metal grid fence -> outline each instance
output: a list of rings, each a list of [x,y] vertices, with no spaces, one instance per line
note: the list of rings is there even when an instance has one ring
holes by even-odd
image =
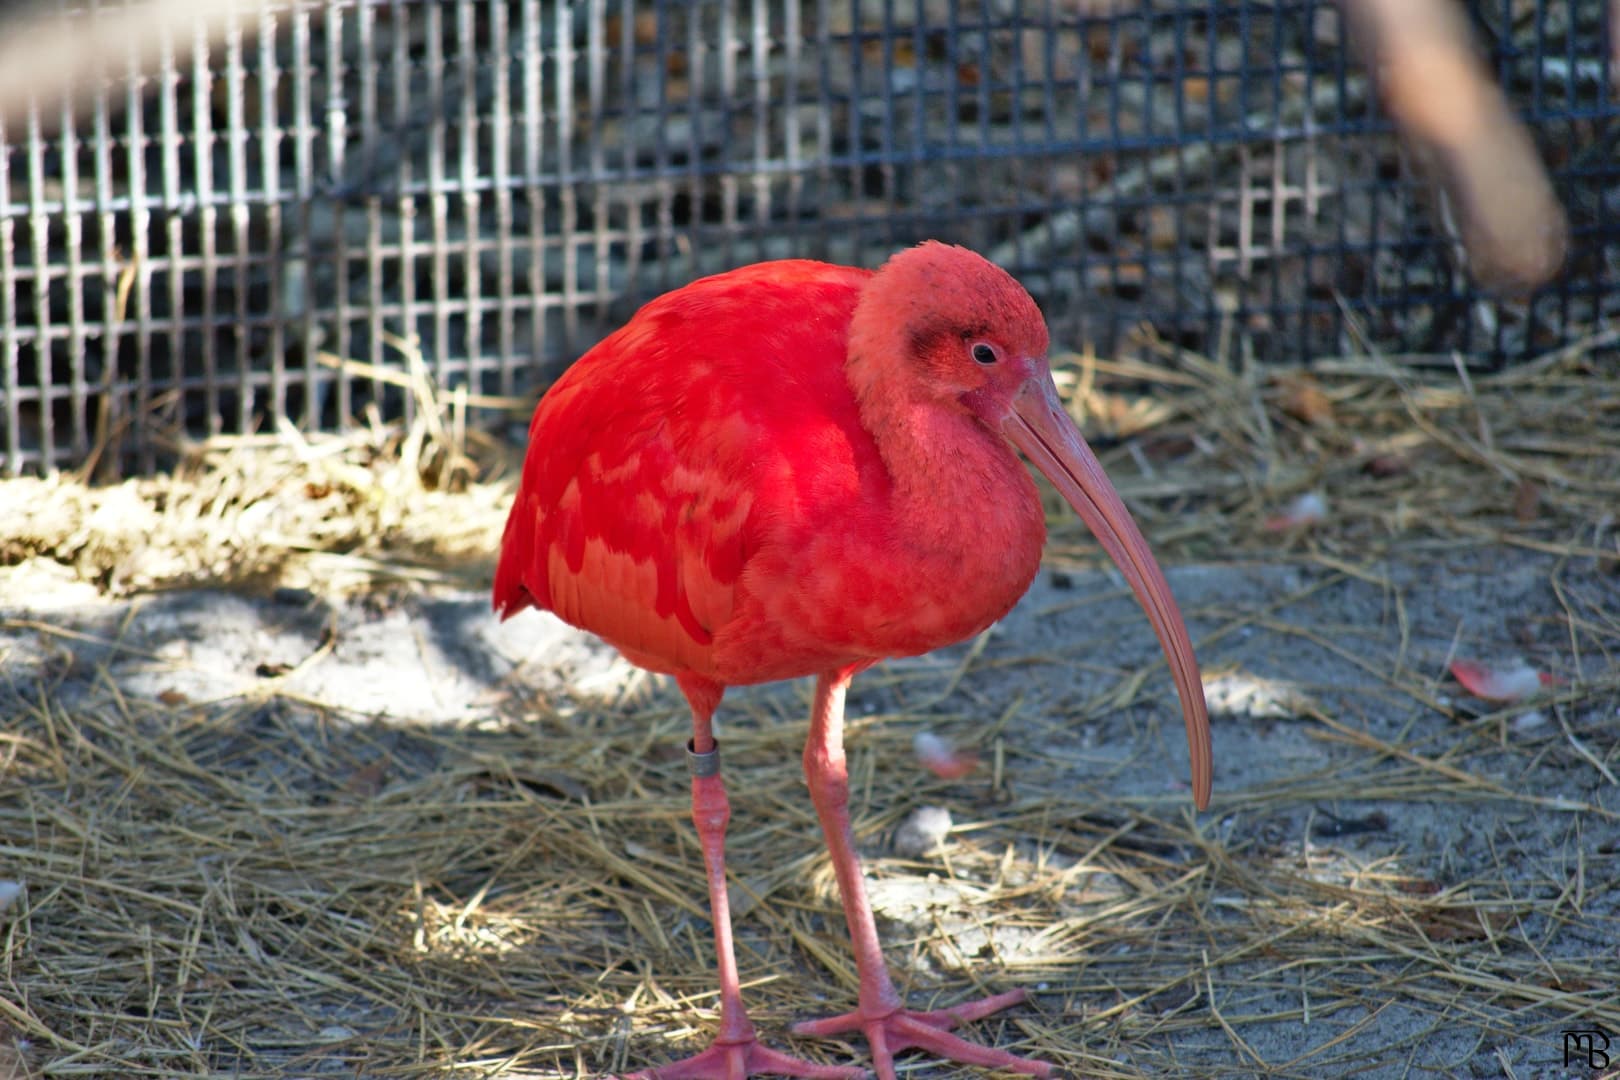
[[[1162,340],[1223,359],[1290,360],[1376,348],[1391,354],[1457,352],[1483,364],[1534,354],[1599,330],[1616,309],[1616,104],[1603,0],[1484,0],[1469,10],[1502,83],[1535,132],[1571,218],[1571,248],[1562,277],[1527,300],[1493,301],[1470,284],[1425,186],[1411,178],[1365,73],[1346,53],[1340,8],[1330,0],[1137,0],[353,0],[288,5],[171,33],[155,66],[113,56],[74,102],[35,102],[0,133],[0,474],[69,466],[107,443],[122,466],[149,470],[187,436],[343,426],[412,407],[391,371],[423,364],[440,386],[479,395],[526,395],[650,296],[702,274],[761,259],[799,255],[874,266],[895,248],[929,236],[968,244],[1008,267],[1043,303],[1058,347],[1128,350],[1145,324]],[[69,24],[123,5],[62,3]]]

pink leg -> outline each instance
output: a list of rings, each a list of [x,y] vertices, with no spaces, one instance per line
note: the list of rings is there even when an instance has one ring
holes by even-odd
[[[819,677],[804,761],[805,773],[833,860],[859,974],[858,1008],[840,1016],[797,1024],[793,1029],[798,1035],[825,1036],[858,1029],[867,1034],[879,1080],[894,1080],[893,1053],[915,1047],[958,1062],[1046,1077],[1053,1073],[1053,1065],[975,1044],[948,1033],[947,1029],[978,1019],[1025,999],[1025,991],[1016,990],[945,1010],[922,1012],[906,1010],[889,976],[865,890],[848,811],[849,786],[842,732],[845,693],[853,672],[846,670]]]
[[[692,808],[706,867],[720,986],[720,1028],[711,1046],[696,1056],[628,1076],[624,1080],[738,1080],[764,1074],[804,1077],[813,1080],[853,1080],[866,1075],[864,1069],[820,1065],[771,1050],[760,1044],[742,1002],[739,975],[735,959],[724,865],[724,838],[731,811],[719,770],[719,750],[712,734],[712,715],[724,691],[723,686],[692,676],[677,678],[692,707],[695,731],[687,753],[692,770]]]

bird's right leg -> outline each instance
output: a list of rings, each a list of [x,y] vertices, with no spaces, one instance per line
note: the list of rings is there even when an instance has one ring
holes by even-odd
[[[879,1080],[896,1080],[893,1054],[911,1047],[962,1063],[1002,1069],[1048,1079],[1055,1071],[1051,1063],[1020,1057],[1001,1049],[979,1045],[952,1034],[949,1029],[981,1018],[1026,999],[1024,990],[1014,990],[942,1010],[914,1011],[906,1008],[891,979],[878,938],[874,916],[866,893],[849,810],[849,781],[843,734],[845,693],[855,668],[848,668],[818,678],[804,760],[811,795],[827,841],[854,949],[859,982],[857,1009],[839,1016],[797,1023],[792,1030],[797,1034],[824,1037],[858,1029],[867,1035]]]
[[[688,746],[688,761],[692,777],[692,812],[706,867],[720,987],[720,1029],[710,1047],[697,1055],[624,1078],[628,1080],[743,1080],[747,1077],[768,1074],[809,1078],[813,1080],[854,1080],[867,1075],[865,1069],[821,1065],[768,1049],[759,1042],[742,1002],[739,975],[735,957],[724,863],[724,839],[731,812],[720,772],[719,747],[712,733],[712,719],[725,687],[697,676],[685,675],[676,678],[693,711],[693,737]]]

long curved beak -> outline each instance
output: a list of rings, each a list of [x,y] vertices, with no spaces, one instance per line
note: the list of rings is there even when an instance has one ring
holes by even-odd
[[[1080,516],[1125,577],[1152,624],[1169,663],[1182,705],[1190,754],[1193,795],[1199,810],[1208,808],[1212,778],[1212,752],[1207,710],[1199,669],[1181,612],[1149,547],[1091,449],[1062,408],[1050,375],[1042,371],[1026,382],[1013,401],[1013,409],[1003,424],[1003,432],[1042,472]]]

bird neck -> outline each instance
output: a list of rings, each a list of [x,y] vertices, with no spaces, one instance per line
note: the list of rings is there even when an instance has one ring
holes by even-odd
[[[872,602],[876,617],[865,643],[888,655],[916,654],[970,636],[1004,614],[1026,590],[1039,565],[1045,530],[1041,501],[1030,475],[1007,442],[965,410],[882,397],[863,405],[862,422],[872,437],[886,475],[887,497],[864,502],[865,527],[857,531],[868,545],[859,561],[872,580],[888,583]]]
[[[962,480],[972,480],[983,458],[994,456],[996,437],[964,410],[957,411],[933,402],[915,402],[885,397],[862,406],[862,418],[874,437],[897,493],[922,499],[938,498],[942,489],[957,486],[947,482],[966,466],[968,473]]]
[[[1012,454],[1006,444],[959,403],[919,394],[902,361],[913,346],[894,320],[877,317],[880,310],[864,295],[851,321],[845,370],[864,428],[872,435],[890,477],[894,492],[903,499],[937,503],[946,481],[967,466],[970,482],[976,466]]]
[[[891,394],[878,394],[860,402],[862,422],[871,434],[889,477],[891,525],[896,535],[913,533],[916,546],[937,550],[961,541],[950,533],[995,526],[988,519],[1009,515],[1016,519],[1005,522],[1014,531],[1040,528],[1039,501],[1032,479],[1007,441],[966,409],[935,401],[915,401]]]
[[[846,375],[864,427],[871,436],[889,476],[892,520],[889,524],[896,536],[915,532],[915,547],[936,548],[952,539],[942,534],[999,515],[1004,517],[1009,541],[1024,533],[1039,534],[1036,545],[1045,537],[1035,484],[1007,441],[958,401],[923,394],[903,369],[903,360],[915,351],[915,321],[896,317],[897,300],[884,291],[881,271],[869,284],[852,317],[847,345]]]

